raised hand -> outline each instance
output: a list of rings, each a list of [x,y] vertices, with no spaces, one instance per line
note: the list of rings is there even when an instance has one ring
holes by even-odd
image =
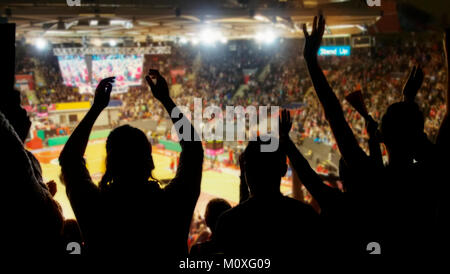
[[[312,61],[317,59],[317,53],[321,43],[325,28],[325,19],[321,14],[319,17],[315,16],[314,18],[311,35],[307,32],[306,24],[303,24],[303,32],[305,37],[304,58],[308,61]]]
[[[417,93],[421,86],[424,78],[424,74],[420,65],[418,66],[414,66],[411,71],[407,81],[404,86],[403,91],[404,101],[408,101],[413,102]]]
[[[96,89],[95,94],[93,105],[92,107],[96,109],[101,111],[102,110],[108,106],[110,100],[110,96],[112,89],[112,84],[114,83],[115,77],[109,77],[101,80]]]
[[[366,123],[367,131],[369,135],[370,138],[378,138],[378,123],[369,115],[367,119],[366,118]]]
[[[289,137],[289,133],[291,129],[292,125],[292,123],[289,110],[283,109],[281,112],[281,114],[279,122],[279,131],[280,139],[287,138]]]
[[[164,101],[170,98],[169,93],[169,89],[166,81],[160,74],[158,70],[150,69],[148,74],[145,78],[151,89],[153,96],[160,101]],[[152,79],[156,79],[156,83],[154,83]]]

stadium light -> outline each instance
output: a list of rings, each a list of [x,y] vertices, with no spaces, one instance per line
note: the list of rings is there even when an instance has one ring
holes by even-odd
[[[110,39],[112,40],[109,40],[109,44],[111,47],[115,47],[117,45],[117,41],[113,40],[115,39]]]
[[[267,17],[260,15],[255,15],[253,18],[258,21],[265,22],[270,22],[270,21]]]
[[[364,32],[368,30],[367,29],[365,26],[360,25],[356,25],[357,28]]]
[[[181,37],[179,41],[180,41],[181,44],[185,44],[189,41],[184,37]]]
[[[214,32],[210,29],[206,29],[202,31],[200,35],[200,39],[204,44],[209,45],[213,45],[216,40],[216,33]]]
[[[271,31],[267,31],[265,34],[265,41],[268,45],[269,44],[274,42],[276,38],[275,34]]]
[[[214,30],[209,28],[205,28],[200,34],[200,41],[201,41],[205,44],[211,46],[215,45],[215,43],[220,41],[220,42],[225,44],[226,43],[228,42],[227,38],[223,36],[223,34],[218,30]]]
[[[98,20],[90,20],[89,22],[89,26],[97,26],[98,24]]]
[[[343,24],[341,25],[336,25],[328,26],[328,28],[332,30],[337,29],[345,29],[357,27],[355,25],[347,24]]]
[[[260,43],[270,44],[274,42],[276,38],[276,36],[272,31],[268,30],[264,32],[260,32],[256,33],[255,37],[254,37],[257,42]]]
[[[102,45],[102,41],[100,39],[96,38],[97,39],[93,39],[92,42],[93,45],[98,47]]]
[[[47,41],[45,39],[41,38],[37,38],[35,42],[35,46],[40,50],[44,50],[47,46]]]
[[[110,25],[113,26],[122,26],[127,29],[129,29],[133,28],[133,23],[131,21],[125,20],[110,20]]]
[[[228,39],[226,37],[222,36],[220,39],[220,42],[223,44],[227,44],[228,43]]]

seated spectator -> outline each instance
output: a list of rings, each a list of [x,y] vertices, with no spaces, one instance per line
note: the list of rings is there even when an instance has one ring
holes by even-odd
[[[207,225],[211,232],[209,239],[205,242],[200,242],[192,246],[190,251],[190,255],[198,256],[207,255],[211,255],[216,252],[213,240],[215,236],[216,227],[217,221],[222,214],[231,208],[231,206],[226,200],[219,198],[214,199],[210,200],[207,206],[205,214],[205,221]]]

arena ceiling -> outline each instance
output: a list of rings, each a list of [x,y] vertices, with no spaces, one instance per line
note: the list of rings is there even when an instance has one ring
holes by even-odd
[[[381,10],[376,7],[369,7],[365,0],[225,0],[148,0],[79,0],[82,6],[69,6],[67,2],[77,2],[72,0],[48,0],[36,1],[16,0],[0,2],[0,9],[3,18],[7,18],[8,22],[16,23],[18,40],[24,38],[29,41],[42,37],[54,43],[80,42],[84,39],[131,39],[135,42],[177,40],[192,41],[203,38],[200,35],[213,36],[219,39],[230,39],[251,38],[260,35],[263,40],[268,33],[281,37],[302,37],[301,25],[309,21],[320,11],[327,17],[327,35],[344,35],[360,33],[376,22],[381,17]]]

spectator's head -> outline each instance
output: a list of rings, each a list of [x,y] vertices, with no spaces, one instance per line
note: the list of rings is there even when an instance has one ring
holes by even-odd
[[[390,159],[394,153],[396,157],[408,158],[412,156],[415,149],[417,149],[426,136],[424,132],[424,117],[417,104],[406,102],[400,102],[390,105],[388,108],[382,119],[381,129],[383,141],[389,153]]]
[[[101,186],[104,187],[109,183],[114,182],[124,183],[129,184],[142,182],[143,180],[147,180],[151,177],[151,173],[154,168],[154,162],[151,154],[152,150],[151,146],[144,132],[134,127],[127,125],[126,125],[115,128],[109,135],[106,142],[106,171],[101,182]]]
[[[231,205],[225,200],[220,198],[216,198],[211,200],[210,200],[206,208],[205,215],[205,220],[206,224],[210,229],[213,234],[218,220],[221,214],[230,209],[231,209]]]
[[[2,98],[0,101],[0,110],[5,116],[8,120],[16,132],[20,139],[24,142],[28,135],[31,126],[31,122],[27,114],[26,110],[21,107],[20,91],[14,90],[8,90],[3,93]]]
[[[281,179],[285,174],[287,170],[286,155],[279,147],[274,152],[261,152],[263,145],[267,146],[271,141],[273,145],[274,140],[264,141],[259,138],[255,141],[250,141],[247,146],[243,154],[243,161],[246,181],[250,190],[251,196],[260,195],[271,195],[280,193],[280,185]]]

